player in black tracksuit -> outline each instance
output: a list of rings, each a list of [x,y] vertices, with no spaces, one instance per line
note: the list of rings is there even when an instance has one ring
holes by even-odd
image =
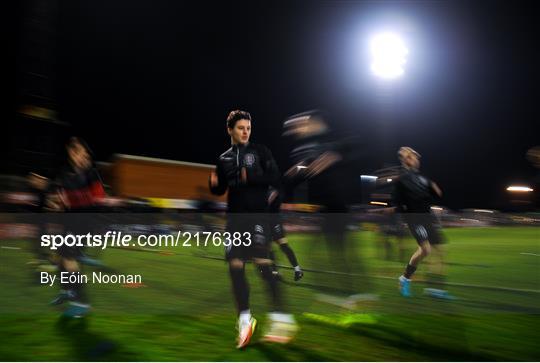
[[[393,194],[393,203],[396,208],[397,212],[401,213],[411,232],[417,241],[419,247],[412,256],[403,274],[399,279],[401,294],[406,297],[410,296],[410,279],[416,270],[419,263],[434,250],[437,260],[437,264],[431,264],[434,269],[430,277],[440,283],[442,279],[443,256],[441,246],[442,240],[437,220],[431,212],[431,204],[443,194],[437,185],[419,172],[420,156],[416,151],[408,147],[402,147],[397,153],[404,169],[396,182]],[[426,291],[435,297],[447,298],[451,297],[444,290],[430,289]]]
[[[267,222],[264,215],[268,210],[268,195],[270,186],[279,182],[280,173],[269,149],[262,145],[248,142],[251,132],[251,116],[246,111],[232,111],[227,118],[227,130],[231,138],[232,147],[219,157],[216,169],[210,176],[210,189],[213,194],[222,195],[228,190],[228,202],[227,233],[240,233],[242,245],[236,246],[232,244],[225,246],[233,290],[239,314],[238,325],[238,348],[244,347],[249,343],[257,322],[251,315],[249,308],[249,289],[245,275],[245,262],[251,260],[257,265],[270,290],[274,311],[270,316],[272,326],[265,339],[284,343],[289,341],[296,329],[292,315],[281,313],[283,309],[281,296],[277,280],[273,277],[271,269],[272,261],[269,257],[270,240]]]
[[[344,140],[338,140],[330,131],[328,123],[320,111],[311,111],[289,117],[284,124],[284,136],[291,136],[294,140],[294,145],[290,153],[292,165],[285,174],[284,184],[290,192],[303,183],[307,183],[309,203],[321,206],[320,223],[328,253],[328,266],[323,268],[335,270],[341,273],[336,280],[331,282],[337,285],[343,294],[350,295],[358,293],[356,279],[352,277],[353,268],[362,268],[347,236],[347,226],[349,222],[348,206],[352,191],[350,173],[350,164],[352,160],[349,143]],[[363,280],[362,289],[367,288],[367,284]]]

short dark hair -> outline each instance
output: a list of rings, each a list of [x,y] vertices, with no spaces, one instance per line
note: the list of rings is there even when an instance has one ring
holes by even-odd
[[[234,110],[229,113],[229,114],[227,118],[227,127],[230,129],[234,128],[237,122],[238,121],[244,119],[251,121],[251,116],[249,112],[240,110]]]

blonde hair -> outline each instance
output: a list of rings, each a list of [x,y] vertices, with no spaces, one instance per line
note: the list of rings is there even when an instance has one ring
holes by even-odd
[[[411,153],[415,154],[419,159],[421,156],[419,153],[410,147],[406,146],[400,147],[397,154],[398,155],[398,159],[402,162],[406,155],[410,154]]]

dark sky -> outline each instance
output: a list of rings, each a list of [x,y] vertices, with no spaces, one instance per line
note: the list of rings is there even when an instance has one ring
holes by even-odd
[[[224,124],[227,113],[235,108],[248,109],[253,115],[253,140],[271,147],[282,169],[287,165],[287,151],[280,136],[282,121],[289,115],[316,108],[326,110],[336,133],[343,136],[358,135],[358,150],[362,157],[357,166],[360,176],[395,161],[395,152],[400,145],[409,145],[423,153],[423,170],[439,183],[444,191],[446,204],[455,207],[494,207],[507,183],[530,181],[536,172],[525,159],[526,150],[540,143],[537,118],[538,50],[538,18],[532,2],[377,1],[294,1],[208,2],[96,0],[92,1],[61,1],[58,9],[56,61],[56,96],[60,118],[72,124],[76,133],[87,139],[100,160],[106,160],[115,152],[213,164],[216,157],[229,146]],[[391,84],[378,81],[370,74],[364,51],[369,34],[392,25],[404,35],[410,51],[405,77]]]

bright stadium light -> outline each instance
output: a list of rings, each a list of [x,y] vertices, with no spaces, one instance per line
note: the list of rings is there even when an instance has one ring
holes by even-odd
[[[372,72],[377,76],[386,79],[393,79],[401,76],[404,72],[403,68],[407,60],[406,57],[409,51],[400,37],[392,33],[382,33],[373,37],[370,43],[370,48],[372,57],[371,68]]]
[[[507,191],[516,192],[532,192],[533,190],[532,188],[524,186],[510,186],[506,188]]]

